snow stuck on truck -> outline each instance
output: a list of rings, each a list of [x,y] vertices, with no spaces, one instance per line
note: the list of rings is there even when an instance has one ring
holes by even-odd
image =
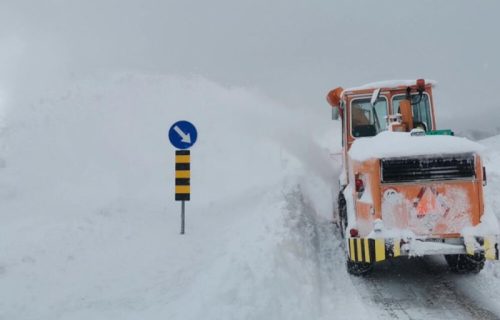
[[[498,241],[498,223],[492,212],[484,209],[483,188],[487,184],[486,171],[480,153],[485,149],[480,145],[464,138],[454,137],[452,130],[437,130],[432,89],[436,82],[420,79],[416,81],[392,81],[376,83],[346,90],[339,88],[332,90],[326,98],[334,109],[334,117],[340,114],[342,123],[343,167],[345,171],[341,180],[338,207],[335,218],[346,244],[348,272],[358,275],[371,271],[373,263],[400,256],[417,256],[444,254],[452,270],[463,272],[479,272],[484,266],[485,259],[499,260]]]

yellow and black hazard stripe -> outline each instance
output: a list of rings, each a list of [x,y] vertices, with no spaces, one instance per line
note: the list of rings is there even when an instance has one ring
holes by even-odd
[[[382,261],[388,258],[396,257],[400,256],[400,241],[396,239],[380,239],[358,238],[348,238],[348,247],[349,259],[356,262],[364,262],[369,263]]]
[[[175,169],[175,201],[190,201],[190,150],[176,150]]]
[[[471,256],[475,255],[479,253],[484,253],[484,257],[488,260],[499,260],[499,249],[498,238],[494,236],[476,237],[470,236],[464,237],[464,242],[466,250],[467,255],[471,255]]]
[[[499,252],[498,243],[494,238],[490,237],[485,237],[484,239],[484,243],[483,247],[486,260],[499,260]]]

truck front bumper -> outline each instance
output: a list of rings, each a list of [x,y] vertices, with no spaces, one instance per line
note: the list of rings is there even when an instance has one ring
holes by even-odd
[[[357,262],[373,263],[400,256],[415,256],[442,255],[465,254],[470,255],[483,254],[487,260],[499,260],[499,236],[474,237],[469,236],[464,238],[417,238],[413,239],[379,238],[347,238],[347,246],[348,256],[350,260]]]

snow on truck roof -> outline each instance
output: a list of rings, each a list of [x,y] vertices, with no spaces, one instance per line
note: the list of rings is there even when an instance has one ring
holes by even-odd
[[[349,152],[350,157],[354,160],[359,161],[364,161],[373,158],[377,159],[394,157],[421,156],[466,153],[481,153],[485,147],[468,139],[459,137],[444,135],[412,136],[406,132],[398,132],[384,131],[375,136],[359,138],[355,140]]]
[[[416,85],[416,79],[412,80],[391,80],[375,82],[356,87],[348,88],[343,91],[343,93],[346,92],[360,90],[372,89],[383,88],[389,88],[406,87],[414,85]],[[436,81],[428,79],[425,79],[425,83],[430,85],[434,87],[437,83]]]

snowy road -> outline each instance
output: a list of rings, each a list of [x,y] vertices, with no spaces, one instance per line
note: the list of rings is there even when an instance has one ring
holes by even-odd
[[[492,305],[495,301],[490,301],[486,295],[482,294],[474,284],[475,275],[458,275],[450,273],[444,259],[436,256],[431,258],[401,259],[386,262],[377,266],[372,274],[363,278],[352,277],[353,281],[365,303],[372,306],[379,319],[500,319],[499,313]]]

